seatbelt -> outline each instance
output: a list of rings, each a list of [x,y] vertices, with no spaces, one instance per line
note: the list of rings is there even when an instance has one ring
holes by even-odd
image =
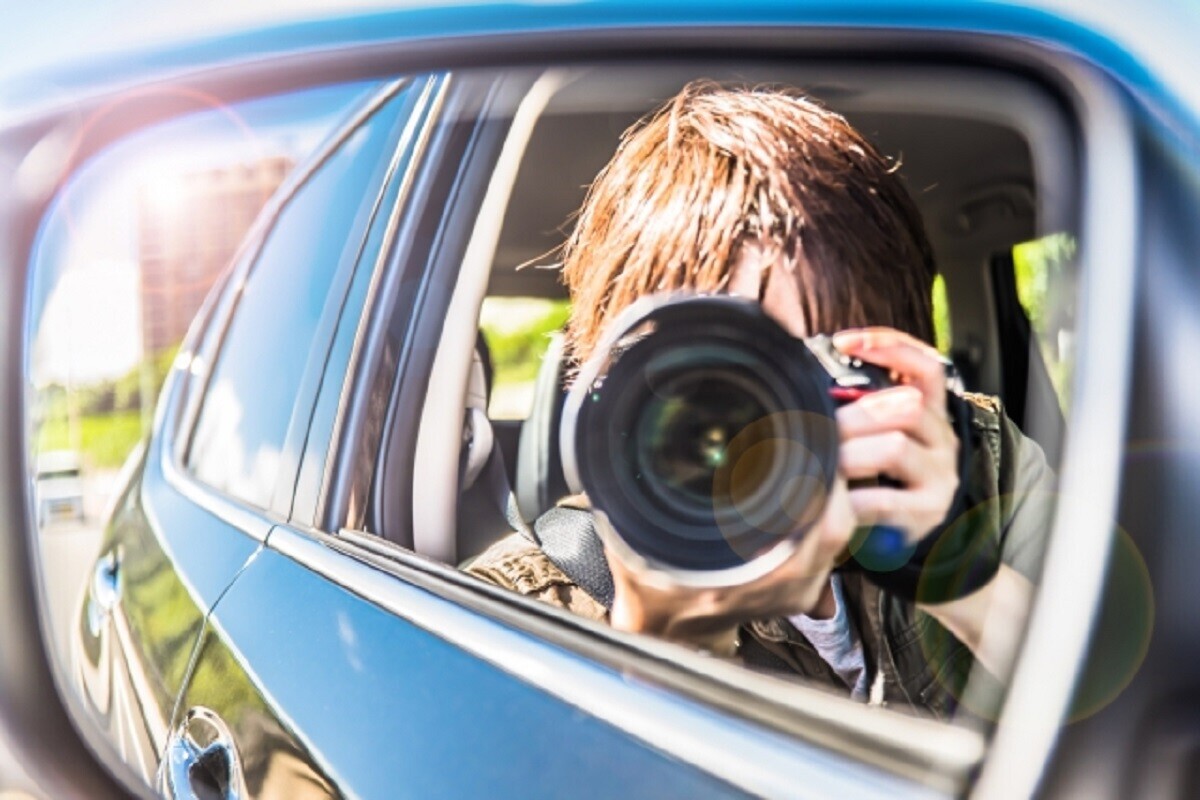
[[[601,541],[595,527],[593,515],[589,510],[564,506],[557,506],[542,514],[535,522],[531,531],[527,525],[517,529],[524,535],[538,545],[551,562],[595,600],[607,609],[612,607],[614,587]]]

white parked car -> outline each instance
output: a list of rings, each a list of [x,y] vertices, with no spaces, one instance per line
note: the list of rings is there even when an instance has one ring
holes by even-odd
[[[83,497],[83,483],[81,475],[81,462],[77,452],[70,450],[59,450],[40,453],[37,462],[37,477],[36,481],[39,521],[42,526],[63,519],[83,521],[85,517]]]

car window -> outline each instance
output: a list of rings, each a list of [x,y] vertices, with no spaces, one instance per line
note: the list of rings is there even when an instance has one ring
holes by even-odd
[[[690,430],[721,438],[696,420],[722,413],[708,394],[660,396],[653,374],[618,385],[658,409],[643,416],[633,407],[626,428],[606,417],[582,419],[588,403],[601,401],[609,376],[563,414],[566,392],[586,365],[574,359],[571,324],[585,324],[617,293],[615,276],[584,299],[565,296],[564,283],[588,283],[592,251],[576,256],[577,274],[563,279],[564,242],[586,218],[589,189],[629,132],[643,130],[643,118],[696,79],[728,87],[765,87],[798,97],[860,131],[913,202],[928,243],[922,313],[928,342],[964,367],[953,385],[977,393],[956,411],[964,438],[972,426],[992,432],[973,441],[971,458],[997,458],[1001,482],[977,497],[973,483],[929,529],[960,530],[994,516],[1003,532],[993,566],[1023,588],[1036,585],[1049,526],[1057,451],[1039,445],[1045,428],[1005,412],[1004,360],[1020,332],[998,324],[986,265],[996,252],[1036,238],[1042,226],[1073,214],[1072,174],[1061,172],[1063,117],[1036,89],[985,71],[912,72],[813,66],[660,66],[643,69],[610,67],[549,70],[528,97],[491,117],[512,119],[512,131],[495,165],[473,237],[446,249],[444,269],[458,276],[454,295],[431,315],[441,339],[416,437],[413,483],[414,550],[490,582],[595,620],[609,620],[614,579],[599,550],[601,543],[670,573],[664,553],[687,545],[685,535],[671,545],[626,539],[614,517],[641,501],[659,518],[672,506],[668,461],[700,477],[680,479],[692,499],[708,492],[705,475],[721,468],[725,451],[713,443],[698,448],[709,467],[683,456],[657,461],[648,451]],[[1000,658],[981,668],[965,641],[922,616],[886,575],[894,558],[851,539],[847,550],[856,560],[833,579],[828,611],[841,607],[866,654],[866,665],[841,671],[807,644],[829,626],[779,615],[739,638],[741,660],[787,681],[797,680],[947,721],[990,722],[998,711],[1021,623]],[[567,475],[562,428],[570,422],[574,438],[609,436],[611,447],[589,464],[616,472],[603,524],[614,529],[580,540],[595,508],[594,488]],[[630,237],[598,215],[588,248],[602,248],[610,237],[629,247],[612,264],[636,257]],[[668,258],[657,272],[629,292],[647,295],[679,288]],[[678,334],[682,353],[653,362],[655,370],[687,361],[687,340],[704,340],[710,328],[700,321]],[[676,222],[674,205],[626,226],[669,233]],[[634,329],[609,352],[606,370],[657,325]],[[878,236],[865,199],[860,229],[845,238],[844,248]],[[974,101],[1002,87],[1012,103],[1000,111]],[[1071,300],[1060,294],[1043,297],[1042,320]],[[884,603],[884,619],[860,616],[866,597]],[[901,277],[881,270],[875,285],[897,291]],[[874,658],[894,661],[885,680]],[[994,500],[997,493],[1021,498],[1008,507]],[[566,532],[558,546],[552,540],[554,526]],[[757,376],[770,374],[764,363],[754,362]],[[555,335],[567,331],[567,352]]]
[[[561,331],[569,314],[569,301],[534,297],[493,297],[485,298],[481,308],[480,325],[488,350],[490,373],[488,416],[494,420],[522,420],[528,417],[533,406],[535,380],[553,335]]]
[[[310,389],[319,375],[324,342],[317,341],[321,320],[338,310],[347,275],[355,264],[387,164],[386,148],[404,103],[397,96],[344,140],[281,210],[239,293],[236,310],[225,336],[202,401],[187,457],[187,466],[202,482],[259,507],[269,507],[280,476],[286,437],[294,415],[302,412],[297,399],[308,369]]]

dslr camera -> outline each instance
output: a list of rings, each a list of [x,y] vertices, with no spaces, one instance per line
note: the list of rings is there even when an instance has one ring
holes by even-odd
[[[572,491],[585,491],[595,512],[597,531],[607,547],[616,549],[627,563],[667,574],[677,583],[694,586],[725,586],[746,583],[771,571],[790,556],[823,511],[838,468],[837,406],[892,384],[885,369],[842,355],[825,335],[801,340],[784,331],[755,301],[731,296],[666,294],[642,298],[619,316],[568,392],[560,431],[564,470]]]

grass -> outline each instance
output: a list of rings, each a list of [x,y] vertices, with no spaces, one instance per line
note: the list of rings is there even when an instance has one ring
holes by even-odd
[[[514,391],[519,392],[532,384],[535,379],[552,334],[562,329],[569,315],[570,306],[568,301],[531,298],[487,298],[481,317],[481,326],[488,343],[494,372],[492,389],[493,397]],[[525,416],[528,408],[515,411],[517,417]]]
[[[40,452],[52,450],[75,449],[77,443],[86,466],[95,469],[116,468],[121,466],[131,451],[143,436],[140,411],[132,410],[80,416],[79,443],[72,442],[66,417],[57,415],[43,424],[38,432],[36,449]]]

